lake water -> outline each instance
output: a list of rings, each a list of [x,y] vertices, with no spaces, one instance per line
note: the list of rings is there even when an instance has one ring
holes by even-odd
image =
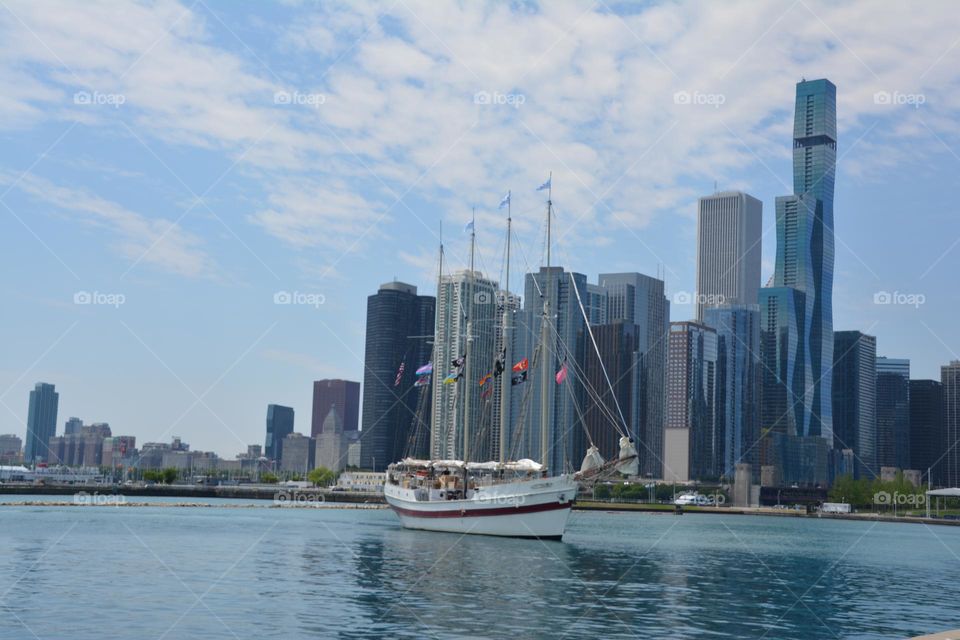
[[[895,638],[960,627],[960,528],[771,517],[573,512],[564,542],[524,541],[404,531],[388,510],[135,507],[6,507],[0,507],[0,639],[201,638],[772,638]]]

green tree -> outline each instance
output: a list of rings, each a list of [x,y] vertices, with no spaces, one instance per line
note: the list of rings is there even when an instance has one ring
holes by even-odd
[[[270,472],[265,472],[260,475],[260,481],[267,484],[274,484],[278,483],[279,479],[276,475]]]
[[[179,473],[176,468],[170,467],[163,469],[161,473],[162,477],[162,481],[166,484],[172,484],[178,477]]]
[[[309,482],[316,486],[328,486],[337,480],[337,473],[325,467],[318,467],[309,472],[307,478]]]

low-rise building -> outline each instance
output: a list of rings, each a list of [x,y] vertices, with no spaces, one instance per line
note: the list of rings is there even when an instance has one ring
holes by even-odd
[[[336,486],[347,490],[376,492],[382,490],[386,476],[386,472],[354,471],[348,471],[340,474]]]

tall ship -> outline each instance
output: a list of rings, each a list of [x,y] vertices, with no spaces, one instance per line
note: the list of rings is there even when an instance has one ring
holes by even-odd
[[[539,339],[531,359],[524,357],[511,366],[516,354],[512,354],[513,305],[509,295],[512,222],[510,192],[501,200],[500,209],[507,208],[505,252],[506,277],[503,295],[497,295],[498,349],[489,372],[475,380],[483,368],[474,366],[478,322],[473,315],[478,304],[491,304],[486,291],[476,290],[474,218],[466,225],[470,232],[470,266],[457,310],[463,333],[456,342],[464,347],[451,358],[439,348],[441,325],[439,312],[434,340],[434,359],[443,361],[426,363],[416,371],[421,394],[417,407],[418,418],[407,445],[407,451],[424,451],[429,438],[432,458],[406,457],[388,467],[384,487],[385,498],[404,528],[452,533],[560,540],[581,486],[616,473],[635,476],[638,471],[637,451],[621,416],[609,416],[619,435],[620,453],[615,460],[605,461],[587,432],[590,445],[579,471],[555,472],[547,467],[552,448],[549,403],[553,385],[564,385],[568,377],[583,374],[558,349],[559,341],[550,300],[550,253],[553,210],[552,175],[536,191],[547,191],[545,258],[547,281],[546,292],[539,290],[542,300]],[[540,384],[539,460],[510,457],[522,439],[532,384]],[[498,454],[493,460],[474,459],[487,452],[479,443],[491,434],[471,433],[471,412],[478,408],[488,417],[495,401],[493,387],[499,388],[499,419],[495,427],[492,421],[476,421],[494,427]],[[453,385],[448,406],[455,419],[434,422],[434,432],[430,433],[422,417],[431,388],[442,389],[448,384]],[[521,395],[519,418],[510,429],[512,394],[516,388],[527,390]],[[571,280],[593,347],[597,349],[575,281]],[[438,282],[438,302],[442,293],[444,251],[441,239]],[[456,453],[446,458],[434,455],[439,452]],[[448,364],[451,373],[439,378]]]

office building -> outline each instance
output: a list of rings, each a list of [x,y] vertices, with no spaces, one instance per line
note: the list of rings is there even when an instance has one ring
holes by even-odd
[[[81,429],[83,426],[83,421],[76,417],[71,417],[65,422],[64,429],[64,435],[79,434]]]
[[[941,484],[947,487],[960,487],[960,361],[952,361],[948,365],[941,366],[941,379],[943,398],[944,449],[941,462],[942,468]]]
[[[936,380],[910,380],[910,468],[921,472],[924,484],[929,478],[934,486],[943,486],[945,465],[946,439],[944,428],[944,407],[943,388],[941,382]]]
[[[283,440],[281,451],[280,470],[288,473],[295,474],[305,477],[307,473],[315,467],[316,442],[314,438],[295,432],[287,435]]]
[[[722,472],[723,445],[716,428],[715,413],[715,393],[717,358],[717,332],[712,328],[696,322],[671,322],[670,328],[667,376],[667,404],[666,429],[676,431],[670,434],[680,440],[680,430],[687,430],[689,445],[689,474],[692,479],[705,480],[718,479]],[[668,459],[679,459],[678,455],[668,452]]]
[[[324,379],[313,382],[313,398],[311,432],[311,437],[315,437],[322,431],[323,423],[331,408],[336,407],[343,420],[343,427],[345,431],[357,431],[359,427],[359,406],[360,386],[359,382],[338,379]]]
[[[380,286],[378,292],[367,297],[366,331],[364,365],[361,452],[361,464],[363,468],[380,471],[409,453],[413,457],[427,457],[427,450],[408,451],[409,440],[418,424],[424,432],[429,430],[430,386],[414,387],[417,368],[431,361],[436,301],[433,296],[417,295],[417,287],[400,282],[390,282]]]
[[[721,450],[721,465],[717,470],[722,477],[733,480],[739,464],[742,471],[749,468],[752,478],[759,479],[760,423],[760,313],[758,305],[727,305],[709,308],[704,311],[704,323],[717,332],[717,352],[715,410],[716,431]]]
[[[712,306],[756,304],[760,285],[762,218],[762,202],[744,192],[729,191],[699,198],[698,205],[695,308],[697,321],[704,322],[704,310]]]
[[[904,359],[877,357],[876,362],[876,415],[877,425],[876,446],[878,467],[894,467],[902,470],[910,468],[910,360]]]
[[[666,396],[667,358],[670,330],[670,305],[665,295],[664,280],[633,272],[621,273],[604,273],[599,275],[599,285],[607,291],[607,323],[621,321],[636,326],[635,349],[640,377],[636,384],[638,391],[630,427],[636,443],[642,477],[664,478],[664,427],[666,420]]]
[[[22,460],[22,439],[18,436],[14,434],[0,434],[0,465],[19,465]]]
[[[55,385],[42,382],[38,382],[30,393],[24,454],[24,460],[28,465],[48,459],[47,447],[50,438],[56,436],[56,425],[59,395],[55,390]]]
[[[876,338],[858,331],[837,331],[834,335],[833,407],[833,447],[837,450],[851,449],[854,456],[854,475],[859,478],[874,479],[879,473],[876,432],[877,383],[876,368]]]
[[[326,468],[335,472],[339,472],[345,469],[348,463],[348,453],[350,441],[343,428],[343,421],[336,407],[332,406],[323,423],[321,431],[315,439],[315,466]]]
[[[264,456],[270,460],[279,463],[282,458],[282,450],[284,439],[294,431],[294,411],[292,407],[271,404],[267,406],[266,427],[266,435],[264,449]]]
[[[437,296],[431,401],[430,455],[436,459],[463,459],[465,450],[470,460],[482,460],[490,455],[493,432],[488,398],[481,397],[478,380],[492,371],[496,357],[496,326],[501,320],[497,311],[498,284],[476,271],[463,270],[441,277]],[[468,338],[470,342],[470,358],[466,359]],[[463,358],[463,366],[457,367],[453,363]],[[466,432],[470,442],[465,449],[464,436]]]

